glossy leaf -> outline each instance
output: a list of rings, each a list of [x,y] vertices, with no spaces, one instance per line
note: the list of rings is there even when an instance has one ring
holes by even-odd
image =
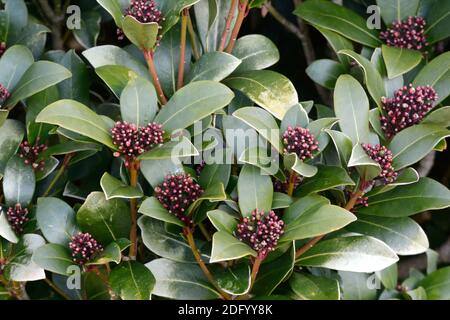
[[[376,0],[377,4],[380,8],[381,14],[386,25],[390,25],[395,21],[401,21],[411,16],[416,16],[418,9],[420,0],[399,0],[395,1],[385,0]]]
[[[84,105],[73,100],[60,100],[48,106],[40,113],[36,119],[36,122],[41,122],[53,124],[88,137],[105,145],[114,150],[117,148],[113,143],[111,136],[110,129],[99,115]]]
[[[112,288],[121,298],[123,300],[149,300],[155,283],[155,279],[150,270],[141,263],[134,261],[126,261],[121,264],[112,270],[109,280]]]
[[[190,69],[189,73],[186,76],[186,82],[202,81],[203,80],[220,81],[224,79],[230,75],[241,64],[241,60],[229,54],[222,52],[211,52],[203,55],[201,57]]]
[[[398,258],[392,250],[384,243],[374,238],[363,236],[349,236],[347,237],[337,238],[320,242],[297,259],[296,263],[303,266],[325,267],[326,268],[344,271],[363,272],[374,272],[385,268],[398,261]]]
[[[448,280],[450,276],[450,267],[445,267],[434,272],[429,275],[424,279],[420,281],[418,285],[422,286],[425,290],[429,300],[446,300],[450,299],[450,284]]]
[[[214,210],[208,212],[207,215],[209,219],[215,228],[219,231],[227,232],[227,233],[231,234],[235,231],[238,224],[238,220],[227,212],[220,210]]]
[[[11,157],[15,154],[24,136],[25,132],[24,126],[18,121],[10,119],[7,119],[0,128],[0,178],[3,176],[7,163]]]
[[[227,232],[223,231],[219,231],[214,234],[213,239],[212,249],[210,263],[216,263],[216,262],[232,260],[248,256],[256,257],[257,253],[246,244],[242,242],[232,235]]]
[[[117,179],[111,175],[109,173],[105,172],[100,180],[100,184],[103,191],[106,197],[106,200],[117,198],[128,199],[134,199],[143,197],[143,193],[136,188],[130,186]]]
[[[265,69],[275,64],[279,61],[280,55],[278,49],[271,40],[264,36],[255,34],[256,35],[249,35],[239,38],[236,42],[232,54],[243,62],[236,68],[236,73],[254,70],[260,70]]]
[[[34,195],[36,183],[35,175],[31,166],[25,164],[23,159],[17,156],[13,156],[7,163],[4,174],[3,181],[3,192],[6,204],[7,205],[13,207],[18,203],[25,207],[30,203]]]
[[[242,92],[253,101],[268,111],[278,119],[282,119],[290,107],[291,107],[298,102],[298,95],[292,83],[284,76],[276,72],[265,70],[261,70],[257,71],[249,71],[231,76],[223,82],[232,88]]]
[[[344,66],[337,62],[333,60],[327,59],[320,59],[313,62],[306,70],[307,75],[315,82],[328,89],[334,89],[337,80],[342,74],[346,73]]]
[[[185,137],[183,136],[178,138],[179,140],[175,139],[162,145],[158,146],[154,148],[149,151],[142,154],[137,158],[140,160],[163,160],[179,158],[193,156],[198,156],[199,152],[191,142]]]
[[[107,200],[103,192],[94,192],[89,195],[84,203],[78,211],[76,217],[78,225],[83,232],[88,232],[97,240],[104,245],[121,238],[128,238],[131,223],[129,213],[129,209],[126,203],[120,199],[115,199]]]
[[[421,178],[418,182],[410,185],[399,186],[392,190],[375,195],[369,198],[370,207],[358,208],[357,211],[364,214],[386,217],[403,217],[413,215],[413,214],[429,210],[443,209],[450,206],[450,191],[445,187],[439,183],[429,178]]]
[[[135,45],[139,48],[143,50],[152,50],[157,42],[159,29],[159,25],[154,22],[146,23],[142,23],[132,16],[126,15],[122,22],[122,28],[124,33],[129,40]]]
[[[436,3],[431,7],[426,17],[427,21],[427,25],[425,31],[427,38],[427,42],[431,45],[446,38],[450,36],[448,25],[450,21],[450,3],[445,1],[443,2],[439,2],[439,5]]]
[[[150,197],[143,201],[138,211],[143,214],[152,218],[184,227],[184,223],[173,214],[167,211],[158,200],[154,197]]]
[[[75,212],[67,203],[57,198],[49,197],[47,198],[39,198],[37,202],[36,218],[39,228],[46,239],[51,243],[67,246],[72,237],[77,231],[77,227],[75,223]]]
[[[308,274],[298,273],[294,273],[290,279],[289,284],[296,297],[301,300],[340,300],[340,295],[339,284],[337,280],[333,280]]]
[[[38,248],[34,253],[32,258],[34,262],[42,268],[46,270],[58,274],[63,275],[67,275],[71,274],[70,267],[75,266],[75,265],[70,254],[70,250],[67,246],[63,246],[59,244],[45,244]]]
[[[245,294],[249,291],[250,287],[251,279],[251,273],[250,266],[246,263],[241,263],[234,266],[224,268],[220,266],[219,268],[213,269],[213,273],[218,285],[223,291],[228,293],[232,295],[241,295]]]
[[[418,51],[399,48],[391,47],[384,45],[382,47],[382,52],[388,75],[389,79],[392,79],[399,76],[404,74],[411,70],[415,67],[421,62],[422,58],[422,54]]]

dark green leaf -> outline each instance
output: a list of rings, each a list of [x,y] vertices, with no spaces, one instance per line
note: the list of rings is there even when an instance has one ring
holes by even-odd
[[[340,300],[340,295],[339,284],[337,280],[327,279],[329,278],[315,276],[310,274],[294,273],[290,279],[289,284],[295,295],[298,299],[303,300]]]
[[[4,174],[3,181],[3,192],[5,199],[6,205],[13,207],[18,203],[25,207],[31,202],[34,194],[36,183],[35,175],[31,166],[25,164],[23,159],[18,156],[13,156],[7,163]]]
[[[211,256],[210,263],[214,263],[222,261],[234,260],[248,256],[256,257],[257,253],[246,244],[242,242],[232,235],[227,232],[223,231],[217,231],[213,236],[213,240]]]
[[[124,300],[149,300],[155,283],[155,278],[148,268],[136,261],[126,261],[121,264],[112,270],[109,280],[110,280],[111,288]]]
[[[249,35],[239,38],[236,42],[232,53],[235,57],[239,58],[242,62],[236,70],[236,72],[242,72],[254,70],[260,70],[265,69],[273,65],[279,61],[280,55],[278,49],[271,40],[264,36],[255,34],[256,35]]]

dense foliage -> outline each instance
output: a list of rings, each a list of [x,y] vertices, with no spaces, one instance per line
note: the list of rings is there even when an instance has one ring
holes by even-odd
[[[381,29],[371,28],[357,9],[362,1],[345,1],[343,6],[327,0],[298,1],[294,14],[325,37],[336,58],[312,61],[305,72],[317,84],[332,91],[334,101],[328,105],[302,100],[291,80],[270,69],[281,57],[273,41],[260,34],[239,36],[243,22],[251,10],[279,14],[271,4],[260,0],[115,0],[81,1],[81,28],[65,29],[64,20],[71,1],[42,1],[2,0],[4,7],[0,14],[1,57],[0,62],[0,299],[250,299],[450,299],[450,267],[438,268],[438,254],[429,248],[428,236],[412,216],[418,213],[450,207],[450,190],[429,177],[420,177],[414,166],[433,151],[445,151],[450,133],[450,53],[438,50],[450,35],[450,1],[404,0],[376,0],[382,18]],[[398,258],[426,253],[428,260],[426,273],[413,268],[408,278],[398,278]],[[114,44],[97,45],[101,25],[114,27]],[[60,40],[71,36],[84,49],[65,51]]]

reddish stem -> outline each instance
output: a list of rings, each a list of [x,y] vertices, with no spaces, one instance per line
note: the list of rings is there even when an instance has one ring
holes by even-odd
[[[226,46],[225,52],[230,53],[233,51],[235,44],[241,28],[244,20],[248,12],[248,0],[244,0],[239,3],[238,8],[238,15],[231,36],[230,40],[227,47]]]
[[[185,66],[186,60],[185,62],[186,42],[187,35],[188,15],[188,9],[185,9],[182,11],[181,26],[180,54],[179,63],[178,74],[177,89],[181,89],[183,87],[184,83],[184,74]]]
[[[167,104],[167,100],[165,96],[158,77],[153,58],[153,51],[149,50],[145,50],[144,53],[145,59],[148,65],[149,71],[152,77],[154,85],[158,95],[160,103],[163,105]]]
[[[222,52],[224,50],[226,43],[227,37],[228,39],[228,34],[231,28],[231,24],[233,20],[236,8],[236,5],[238,0],[231,0],[231,4],[229,13],[226,20],[226,24],[222,34],[220,45],[218,51]]]

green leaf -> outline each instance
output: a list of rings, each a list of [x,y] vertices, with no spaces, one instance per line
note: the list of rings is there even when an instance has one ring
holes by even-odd
[[[139,209],[139,212],[145,215],[158,220],[184,227],[184,223],[173,214],[169,213],[155,197],[150,197],[143,201]]]
[[[251,215],[251,212],[257,209],[269,212],[272,206],[273,188],[272,182],[270,176],[261,174],[260,169],[254,166],[246,164],[242,169],[239,176],[237,188],[239,200],[239,206],[243,217],[247,217]]]
[[[38,61],[31,65],[23,75],[21,79],[20,79],[7,102],[8,107],[11,108],[15,106],[19,101],[25,99],[58,83],[72,76],[71,72],[61,65],[47,61]]]
[[[317,210],[321,207],[325,205],[329,205],[330,201],[326,198],[316,194],[313,194],[308,196],[300,198],[290,205],[290,207],[286,209],[283,215],[283,220],[286,224],[290,224],[303,215],[313,212]]]
[[[419,225],[411,219],[407,217],[395,218],[370,216],[358,214],[358,220],[347,227],[348,230],[354,232],[374,237],[384,242],[395,252],[400,255],[414,255],[422,253],[428,249],[429,245],[427,237],[425,233]]]
[[[23,138],[25,133],[25,129],[22,123],[16,120],[8,119],[0,127],[0,180],[2,176],[3,178],[4,171],[9,160],[16,152]]]
[[[67,99],[71,99],[76,100],[83,103],[90,103],[89,94],[90,96],[89,90],[91,82],[90,75],[87,67],[83,60],[76,54],[76,52],[72,49],[64,55],[60,61],[60,64],[68,69],[72,73],[72,77],[58,84],[58,88],[60,93],[60,98]]]
[[[250,288],[251,280],[251,275],[250,266],[246,263],[239,263],[241,264],[234,265],[230,267],[224,268],[222,266],[218,266],[213,269],[213,275],[216,280],[218,285],[221,289],[229,294],[234,295],[242,295],[248,293]]]
[[[191,68],[186,77],[186,83],[205,80],[220,81],[224,79],[230,75],[241,64],[241,60],[227,53],[221,52],[211,52],[203,55],[201,57]]]
[[[450,284],[449,280],[450,276],[450,267],[445,267],[434,272],[429,275],[421,281],[420,281],[418,285],[424,288],[426,292],[427,296],[429,300],[446,300],[450,299]]]
[[[184,171],[183,167],[179,159],[175,158],[176,159],[158,160],[142,160],[140,169],[143,175],[153,188],[154,188],[164,181],[164,178],[169,174],[183,173]]]
[[[100,151],[102,146],[94,143],[89,143],[77,141],[66,141],[60,144],[54,145],[50,147],[39,155],[39,159],[45,159],[52,156],[59,155],[63,155],[85,151]]]
[[[446,208],[450,206],[450,191],[443,185],[429,178],[422,178],[416,183],[403,186],[399,186],[392,190],[369,197],[370,207],[357,208],[357,212],[365,214],[383,217],[403,217],[412,215],[424,211],[442,209]]]
[[[231,164],[218,164],[214,163],[212,164],[206,164],[202,171],[198,180],[199,184],[205,189],[217,182],[222,183],[226,189],[226,187],[230,179],[231,171]]]
[[[159,10],[162,12],[165,19],[162,23],[161,35],[163,35],[174,26],[176,25],[180,17],[181,12],[186,8],[189,8],[201,0],[156,0]]]
[[[270,39],[262,35],[255,34],[241,37],[236,42],[232,54],[242,61],[242,62],[235,71],[237,73],[248,71],[265,69],[277,63],[280,59],[280,55],[277,47]]]
[[[19,240],[14,231],[9,223],[7,218],[6,211],[8,209],[0,207],[0,250],[1,248],[1,238],[3,238],[12,243],[17,243]]]
[[[46,239],[51,243],[67,246],[70,241],[72,236],[78,231],[75,222],[75,212],[70,206],[60,199],[51,197],[47,198],[39,198],[37,202],[36,218],[37,220],[38,226]]]
[[[422,124],[432,124],[438,126],[447,128],[450,127],[450,106],[446,106],[446,107],[439,108],[435,110],[429,114],[423,119]]]
[[[376,288],[372,288],[368,285],[372,285],[372,281],[368,278],[370,277],[374,278],[374,276],[366,273],[360,273],[343,271],[339,271],[338,273],[340,280],[341,288],[343,292],[343,300],[375,300],[377,293]]]
[[[278,209],[287,208],[291,205],[293,201],[292,199],[289,195],[279,192],[274,192],[274,194],[272,204],[272,208],[273,210]]]
[[[341,75],[337,81],[334,93],[335,109],[336,116],[339,118],[339,122],[342,132],[350,137],[354,145],[358,143],[367,143],[369,138],[369,101],[364,90],[357,80],[349,75]]]
[[[363,69],[365,82],[370,95],[380,110],[382,107],[381,99],[386,96],[386,92],[383,80],[379,72],[375,66],[368,60],[362,56],[352,51],[348,50],[341,50],[339,53],[350,57]]]
[[[46,107],[36,118],[36,122],[50,123],[80,134],[90,138],[107,146],[113,150],[116,150],[116,146],[113,144],[111,136],[110,129],[100,116],[86,106],[73,100],[60,100]]]
[[[389,80],[404,74],[411,70],[415,67],[421,62],[422,58],[422,53],[418,51],[386,46],[387,45],[383,45],[382,50],[383,58],[386,65],[387,72]]]
[[[32,259],[37,265],[46,270],[57,274],[64,275],[69,275],[70,273],[69,268],[75,265],[70,254],[69,248],[67,246],[63,246],[59,244],[45,244],[38,248],[34,253]]]
[[[352,142],[350,138],[345,134],[339,131],[326,129],[325,132],[329,134],[334,143],[335,147],[339,154],[339,157],[341,161],[342,165],[347,166],[351,156],[352,152]]]
[[[289,126],[293,128],[297,127],[301,127],[306,128],[309,123],[308,113],[306,111],[300,103],[298,103],[290,108],[286,113],[281,122],[280,127],[280,133],[283,134],[287,130]]]
[[[141,263],[134,261],[126,261],[121,264],[112,270],[109,278],[112,290],[121,297],[122,300],[149,300],[156,281],[151,271]]]
[[[356,144],[352,150],[352,154],[348,163],[348,167],[356,167],[361,177],[368,181],[372,180],[380,174],[381,168],[379,164],[370,158],[366,152],[360,144]]]
[[[45,271],[33,261],[32,257],[39,248],[45,244],[45,240],[40,235],[34,234],[24,234],[18,244],[13,246],[11,255],[3,271],[5,279],[12,281],[23,282],[45,279]]]
[[[280,153],[284,152],[280,137],[279,133],[279,129],[276,120],[272,116],[272,115],[263,109],[254,107],[245,107],[239,109],[233,113],[233,116],[239,119],[253,128],[265,139],[269,141],[274,148]]]
[[[34,62],[33,55],[27,47],[20,45],[14,45],[6,50],[0,60],[0,69],[3,71],[0,75],[0,83],[11,93],[16,87],[23,75]]]
[[[413,290],[409,290],[405,293],[412,299],[410,300],[427,300],[427,294],[424,288],[423,287],[419,287]]]
[[[6,204],[8,206],[12,207],[18,203],[20,203],[23,207],[27,207],[34,195],[36,183],[35,175],[30,165],[26,165],[23,159],[18,156],[13,156],[7,163],[4,174],[3,181],[3,192]]]
[[[380,8],[381,14],[384,21],[386,25],[390,25],[395,21],[401,21],[411,16],[416,16],[419,6],[420,0],[398,0],[394,1],[390,0],[376,0],[377,4]]]
[[[97,0],[97,1],[113,18],[117,26],[117,27],[121,28],[122,26],[123,14],[125,8],[121,4],[127,2],[121,2],[118,0]]]
[[[231,234],[235,231],[238,224],[238,220],[227,212],[220,210],[214,210],[208,212],[207,215],[209,219],[215,228],[219,231],[227,232],[227,233]]]
[[[280,242],[289,242],[295,240],[305,239],[329,233],[338,230],[355,221],[356,217],[348,211],[340,207],[326,204],[313,211],[309,211],[301,215],[295,220],[285,225],[284,234],[280,237]]]
[[[285,280],[292,271],[294,267],[295,257],[295,248],[293,244],[290,248],[278,258],[271,261],[262,264],[252,290],[252,293],[259,295],[271,295],[274,290]]]
[[[142,154],[137,158],[140,160],[164,160],[178,158],[193,156],[198,156],[199,152],[191,142],[189,139],[184,136],[178,137],[172,141],[166,143],[162,145],[158,146],[154,148],[149,151]]]
[[[138,74],[132,70],[124,66],[118,65],[107,65],[96,68],[95,70],[97,74],[105,83],[109,87],[116,97],[120,98],[121,94],[130,81],[138,77]]]
[[[333,3],[329,1],[319,0],[310,0],[300,5],[294,12],[294,13],[313,25],[334,31],[354,41],[369,47],[376,47],[381,44],[376,30],[371,30],[367,28],[365,19],[352,11],[342,6]]]
[[[424,86],[429,85],[433,87],[436,91],[438,95],[438,98],[434,105],[436,105],[442,102],[449,96],[450,92],[450,52],[445,52],[435,58],[422,69],[418,74],[414,80],[413,83],[414,86]]]
[[[73,30],[73,34],[78,43],[80,43],[83,47],[87,49],[96,46],[97,42],[100,32],[102,18],[100,14],[96,11],[90,11],[83,14],[80,22],[81,28]]]
[[[195,263],[195,259],[189,246],[183,238],[179,235],[169,233],[165,228],[164,222],[143,215],[138,221],[138,224],[141,230],[143,242],[148,249],[159,256],[176,261],[183,262]],[[204,260],[207,260],[207,257],[203,256]]]
[[[345,237],[322,241],[313,247],[297,259],[296,263],[302,266],[322,267],[337,270],[359,272],[374,272],[385,268],[399,260],[396,254],[384,243],[374,238],[363,236],[349,236]]]
[[[339,51],[347,49],[348,50],[354,51],[354,47],[352,41],[335,32],[318,26],[314,26],[326,39],[336,54],[340,62],[348,69],[351,65],[351,60],[349,57],[337,54]]]
[[[102,46],[98,46],[87,50],[82,53],[85,57],[95,69],[106,66],[120,66],[124,67],[145,78],[149,78],[148,70],[139,60],[123,49],[115,46],[109,45]]]
[[[157,115],[155,121],[163,125],[163,128],[168,132],[172,132],[177,129],[183,129],[189,126],[226,106],[230,103],[234,96],[232,91],[222,84],[210,81],[199,81],[187,85],[175,93],[169,101]]]
[[[450,35],[448,26],[450,22],[450,3],[445,1],[443,2],[435,3],[431,7],[426,17],[427,24],[425,29],[425,33],[427,38],[427,42],[431,45],[435,44],[437,42],[449,37]]]
[[[153,50],[153,49],[157,43],[158,38],[159,26],[156,22],[144,23],[139,22],[135,17],[128,15],[122,20],[122,25],[123,31],[128,39],[135,45],[142,50]]]
[[[199,300],[207,300],[218,299],[220,295],[209,282],[204,275],[201,269],[195,264],[182,263],[173,261],[166,259],[156,259],[146,264],[146,266],[153,274],[156,280],[153,292],[153,294],[162,297],[173,299],[183,299],[190,300],[194,299]]]
[[[385,288],[390,289],[394,289],[397,287],[398,279],[398,264],[394,264],[382,270],[376,272],[377,277],[380,279]]]
[[[92,192],[78,211],[76,216],[78,225],[83,232],[88,232],[98,241],[105,245],[120,238],[128,238],[131,224],[129,210],[129,208],[126,203],[120,199],[115,199],[107,200],[103,192]]]
[[[340,300],[340,295],[339,284],[337,280],[327,279],[329,278],[315,276],[310,274],[303,273],[299,273],[295,272],[292,276],[289,281],[290,288],[291,288],[295,295],[299,300]]]
[[[117,198],[128,199],[137,199],[143,197],[143,193],[139,190],[126,184],[109,174],[109,173],[105,172],[100,180],[100,184],[103,191],[106,197],[106,200]]]
[[[289,171],[293,171],[299,175],[305,177],[312,177],[317,174],[318,170],[317,167],[308,164],[300,160],[296,154],[295,153],[291,153],[289,154],[285,154],[283,159],[284,161],[284,165]]]
[[[318,171],[316,175],[311,178],[306,178],[302,183],[301,187],[295,196],[303,197],[312,193],[315,193],[334,188],[341,186],[354,186],[355,184],[346,171],[346,170],[341,167],[333,166],[322,166],[322,165],[318,167]]]
[[[120,101],[122,120],[140,126],[147,126],[154,118],[158,109],[157,95],[154,87],[152,83],[146,79],[141,77],[139,77],[130,80],[120,96]]]
[[[232,88],[242,92],[254,102],[268,111],[277,118],[281,120],[289,109],[298,102],[298,95],[292,83],[284,76],[276,72],[265,70],[259,70],[255,71],[249,71],[231,76],[223,82]]]
[[[345,67],[341,64],[333,60],[327,59],[320,59],[315,61],[307,67],[306,72],[309,77],[315,82],[324,87],[328,89],[334,89],[337,80],[341,75],[346,73]]]
[[[110,262],[114,262],[118,265],[120,263],[122,258],[121,251],[121,247],[116,242],[112,242],[92,261],[87,263],[86,266],[107,264]]]
[[[415,163],[419,161],[423,158],[442,140],[450,136],[450,131],[439,126],[428,124],[420,124],[404,129],[394,137],[388,148],[393,152],[393,167],[397,170],[399,170]]]
[[[218,231],[213,235],[213,239],[211,256],[210,263],[216,263],[216,262],[232,260],[242,258],[247,256],[251,256],[256,257],[257,253],[246,244],[242,242],[236,238],[232,235],[224,231]]]

